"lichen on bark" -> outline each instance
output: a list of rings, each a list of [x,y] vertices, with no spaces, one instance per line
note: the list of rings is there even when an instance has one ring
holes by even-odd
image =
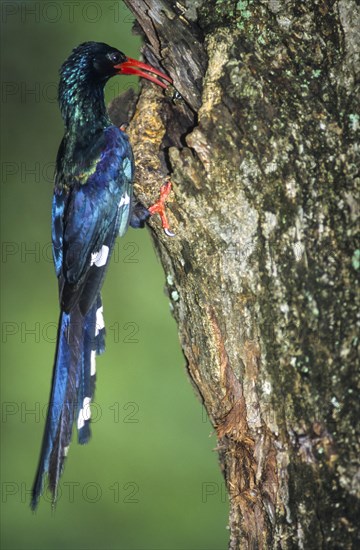
[[[161,0],[126,0],[143,29],[149,43],[143,51],[150,61],[160,60],[171,76],[184,99],[172,100],[171,93],[164,96],[150,84],[143,87],[129,130],[137,164],[137,195],[147,205],[156,197],[159,184],[170,174],[174,187],[169,216],[177,238],[170,240],[163,236],[155,219],[151,221],[152,234],[166,273],[167,287],[191,379],[217,431],[219,457],[230,495],[230,548],[349,548],[358,541],[359,493],[359,443],[356,437],[359,416],[356,325],[359,254],[356,244],[358,216],[355,191],[358,183],[359,149],[355,139],[358,130],[359,12],[355,2],[282,3],[273,0],[258,2],[176,2]]]

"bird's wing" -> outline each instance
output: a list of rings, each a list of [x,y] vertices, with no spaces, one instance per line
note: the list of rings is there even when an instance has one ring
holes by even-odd
[[[133,167],[132,152],[126,135],[115,127],[108,127],[101,136],[101,146],[96,157],[88,168],[80,173],[68,192],[64,186],[55,191],[53,205],[53,251],[56,269],[60,278],[61,307],[65,311],[70,311],[75,304],[79,303],[81,312],[86,313],[96,298],[101,286],[111,255],[117,233],[123,234],[128,227],[132,204],[132,187]]]
[[[57,277],[59,278],[62,270],[63,248],[63,226],[64,212],[69,195],[69,189],[66,185],[63,177],[61,160],[63,156],[64,150],[65,140],[63,139],[60,145],[57,156],[55,179],[55,187],[52,204],[52,248],[54,265]]]

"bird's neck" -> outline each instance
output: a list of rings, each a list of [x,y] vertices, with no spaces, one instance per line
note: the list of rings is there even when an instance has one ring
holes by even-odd
[[[87,85],[83,87],[75,86],[72,88],[68,86],[64,89],[59,89],[59,101],[61,112],[65,125],[65,135],[68,145],[76,147],[78,143],[84,145],[91,142],[93,136],[111,124],[105,105],[103,85]]]

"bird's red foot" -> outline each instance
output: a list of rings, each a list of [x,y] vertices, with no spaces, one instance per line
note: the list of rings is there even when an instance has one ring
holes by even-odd
[[[160,190],[160,196],[159,200],[152,205],[148,209],[151,215],[158,213],[160,216],[162,224],[164,231],[167,236],[172,237],[176,235],[169,229],[169,225],[166,214],[165,209],[165,202],[167,198],[171,191],[172,185],[170,180],[163,185]]]

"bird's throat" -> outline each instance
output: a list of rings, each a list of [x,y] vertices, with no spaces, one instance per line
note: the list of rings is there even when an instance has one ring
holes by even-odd
[[[65,135],[70,146],[72,142],[75,145],[80,143],[84,145],[92,140],[93,136],[111,124],[105,105],[103,85],[89,85],[82,87],[66,87],[63,92],[59,89],[59,101],[61,112],[65,125]]]

